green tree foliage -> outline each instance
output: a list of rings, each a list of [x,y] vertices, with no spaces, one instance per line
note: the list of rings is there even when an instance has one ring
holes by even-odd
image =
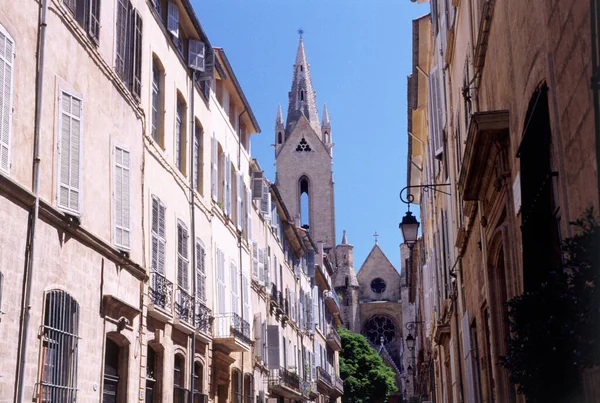
[[[566,402],[579,401],[579,375],[583,369],[600,364],[600,351],[598,343],[600,335],[600,292],[596,289],[600,283],[600,274],[598,270],[600,243],[600,224],[589,209],[584,216],[571,224],[575,227],[575,235],[563,241],[563,268],[558,272],[550,272],[547,279],[538,290],[514,297],[508,303],[511,335],[508,339],[508,354],[499,363],[509,370],[511,380],[526,397],[528,402]]]
[[[370,345],[365,337],[359,334],[353,333],[341,327],[339,333],[341,337],[343,347],[340,357],[340,374],[344,381],[344,394],[342,398],[342,403],[381,403],[386,402],[389,396],[397,390],[395,383],[395,374],[393,370],[384,364],[382,359]]]

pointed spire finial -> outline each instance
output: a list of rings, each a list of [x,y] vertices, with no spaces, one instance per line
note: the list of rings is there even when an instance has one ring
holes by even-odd
[[[376,231],[373,235],[375,239],[375,244],[377,245],[378,243],[378,239],[379,235]]]
[[[347,241],[346,230],[343,230],[343,235],[341,244],[342,243],[343,245],[347,245],[348,243]]]
[[[327,106],[325,103],[324,106],[322,121],[322,126],[326,127],[330,126],[330,119],[328,111]]]
[[[299,28],[297,32],[298,32],[300,38],[301,40],[304,32],[305,31],[301,28]]]
[[[282,124],[283,126],[283,122],[282,109],[281,104],[279,104],[278,107],[278,109],[276,121],[277,124]]]

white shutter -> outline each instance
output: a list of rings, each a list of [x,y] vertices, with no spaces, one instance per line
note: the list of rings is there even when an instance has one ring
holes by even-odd
[[[151,268],[152,270],[164,275],[165,271],[165,247],[166,243],[165,232],[165,216],[166,208],[157,196],[152,196],[151,239]]]
[[[197,40],[189,40],[188,43],[189,50],[188,51],[188,63],[189,67],[193,69],[201,72],[205,72],[205,46],[204,42]]]
[[[258,281],[262,286],[265,282],[264,272],[265,260],[265,251],[263,248],[259,248],[258,251]]]
[[[289,295],[290,301],[289,303],[291,312],[291,317],[294,322],[296,321],[296,308],[295,293],[294,291],[290,291],[290,297]]]
[[[270,219],[271,197],[269,190],[269,185],[264,180],[263,185],[263,192],[260,204],[261,213],[262,213],[264,218],[268,221]]]
[[[167,28],[175,37],[179,37],[179,10],[177,6],[174,1],[168,1],[168,9]]]
[[[239,289],[238,282],[238,271],[235,263],[231,260],[230,268],[231,276],[230,280],[231,290],[231,312],[238,314],[240,313]]]
[[[315,365],[316,367],[321,366],[321,346],[315,340]]]
[[[254,315],[254,341],[255,339],[254,350],[255,356],[259,362],[260,361],[264,360],[263,353],[263,348],[264,342],[263,337],[267,336],[263,334],[262,317],[262,313],[258,313]]]
[[[232,177],[230,157],[228,154],[225,159],[225,215],[231,218],[231,196],[232,198],[231,185]]]
[[[13,79],[13,70],[14,42],[0,29],[0,171],[4,171],[8,173],[10,168],[10,149],[12,129]]]
[[[273,282],[278,288],[278,275],[279,271],[278,266],[279,268],[277,256],[275,255],[274,254],[273,261],[274,259],[273,278]]]
[[[177,269],[177,281],[178,287],[184,290],[188,291],[188,273],[189,269],[188,265],[189,261],[188,252],[188,233],[187,228],[179,221],[177,231],[178,229],[178,247],[177,245],[178,250]]]
[[[193,151],[192,172],[193,186],[194,190],[200,191],[199,186],[200,159],[200,136],[199,127],[194,123],[195,132],[193,138]]]
[[[267,289],[269,293],[271,289],[271,285],[270,266],[270,261],[269,263],[270,258],[265,254],[264,274],[264,280]]]
[[[247,275],[244,272],[242,275],[242,288],[243,310],[243,316],[245,321],[249,322],[250,316],[250,311],[249,288],[249,284]]]
[[[114,202],[114,237],[115,245],[122,248],[130,249],[130,211],[131,207],[130,202],[130,153],[124,149],[116,146],[113,153],[114,163],[114,190],[113,194]]]
[[[256,241],[251,242],[252,248],[252,274],[253,278],[257,281],[259,281],[259,255],[258,246]]]
[[[217,280],[217,313],[222,314],[226,313],[226,288],[225,271],[225,267],[224,254],[218,247],[216,250]]]
[[[261,171],[256,171],[252,173],[252,198],[255,199],[262,199],[263,195],[263,191],[264,173]]]
[[[241,231],[243,227],[242,225],[243,213],[243,201],[242,203],[244,190],[243,176],[241,172],[237,172],[237,176],[236,180],[237,186],[236,196],[237,202],[236,204],[237,208],[237,228]]]
[[[249,240],[252,239],[252,195],[250,190],[246,188],[246,205],[247,211],[246,222],[245,222],[247,227],[246,232],[247,230],[247,237]]]
[[[213,133],[212,141],[212,145],[211,164],[212,167],[211,172],[211,195],[213,200],[217,201],[218,197],[218,143]]]
[[[59,148],[58,189],[58,206],[70,212],[78,215],[81,211],[81,191],[80,187],[81,167],[81,159],[82,105],[82,100],[66,92],[62,91],[59,100],[60,105],[59,126]]]
[[[205,262],[205,258],[206,254],[201,240],[197,237],[196,244],[196,295],[200,302],[206,302],[206,279]]]

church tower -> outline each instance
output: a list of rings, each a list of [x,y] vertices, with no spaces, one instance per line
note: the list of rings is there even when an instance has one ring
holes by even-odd
[[[337,269],[333,276],[333,286],[341,300],[341,312],[344,326],[353,332],[357,333],[361,331],[360,326],[359,302],[358,295],[359,285],[354,267],[353,245],[349,244],[347,240],[346,232],[344,229],[341,244],[337,245],[336,250]]]
[[[323,244],[331,259],[335,263],[335,236],[334,185],[332,167],[332,155],[331,124],[328,111],[324,109],[322,126],[319,120],[315,92],[313,88],[310,73],[310,67],[307,60],[302,37],[300,36],[293,72],[292,86],[289,94],[287,116],[284,124],[281,107],[279,107],[275,124],[276,183],[291,215],[299,219],[301,225],[309,230],[310,235],[315,242]]]

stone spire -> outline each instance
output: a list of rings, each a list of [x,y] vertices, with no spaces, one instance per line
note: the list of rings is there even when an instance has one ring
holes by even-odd
[[[316,103],[316,94],[313,89],[310,74],[310,67],[307,60],[302,37],[300,36],[294,67],[292,85],[289,94],[289,102],[286,126],[286,139],[295,126],[302,114],[308,119],[316,134],[320,137],[321,131]]]
[[[347,245],[348,243],[347,241],[346,230],[343,230],[343,235],[341,243],[343,245]]]
[[[349,244],[347,238],[346,232],[344,229],[341,243],[336,248],[336,253],[337,269],[333,277],[333,283],[335,288],[342,287],[358,287],[358,283],[354,266],[353,245]]]
[[[277,130],[284,127],[284,123],[283,118],[281,105],[279,103],[278,108],[278,110],[276,120],[276,130]]]
[[[322,121],[322,128],[325,129],[330,129],[331,127],[331,123],[327,107],[326,103],[324,106]]]

